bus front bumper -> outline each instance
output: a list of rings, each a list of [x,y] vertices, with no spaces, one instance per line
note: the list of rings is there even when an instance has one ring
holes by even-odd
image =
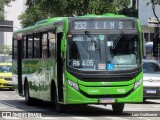
[[[65,96],[65,104],[105,104],[120,103],[130,103],[143,102],[143,85],[141,84],[140,86],[131,92],[128,96],[122,97],[117,97],[111,98],[113,97],[109,97],[105,98],[107,97],[101,98],[103,97],[98,98],[100,97],[94,97],[96,98],[92,97],[90,98],[86,96],[79,91],[74,89],[73,87],[69,86],[67,86],[67,94]]]

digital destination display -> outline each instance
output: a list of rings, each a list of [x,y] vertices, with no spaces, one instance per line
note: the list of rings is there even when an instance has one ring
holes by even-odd
[[[95,30],[93,29],[135,29],[136,27],[135,22],[131,20],[76,20],[75,22],[74,20],[73,27],[71,27],[75,30],[80,30],[91,29]]]

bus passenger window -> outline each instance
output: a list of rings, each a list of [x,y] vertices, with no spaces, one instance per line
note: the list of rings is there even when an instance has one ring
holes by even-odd
[[[47,58],[48,56],[48,49],[47,45],[48,39],[47,41],[48,37],[47,39],[47,33],[43,33],[42,38],[42,58]]]
[[[40,56],[40,34],[38,33],[34,35],[34,58],[39,58]]]
[[[27,36],[22,37],[24,38],[22,47],[23,51],[23,58],[27,58],[27,54],[26,50],[27,46]]]
[[[32,58],[33,56],[33,37],[34,36],[30,35],[28,37],[28,58]]]
[[[49,32],[48,33],[49,47],[49,57],[55,58],[55,33],[52,31],[51,31]]]

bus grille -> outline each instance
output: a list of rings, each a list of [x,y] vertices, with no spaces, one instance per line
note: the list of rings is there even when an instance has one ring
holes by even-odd
[[[80,93],[84,95],[85,97],[90,98],[124,98],[131,94],[132,93],[134,89],[132,89],[125,94],[117,94],[107,95],[109,94],[103,95],[90,95],[81,90],[80,89]]]
[[[84,78],[80,79],[81,81],[88,82],[115,82],[128,81],[134,79],[131,77],[109,77],[107,78]]]

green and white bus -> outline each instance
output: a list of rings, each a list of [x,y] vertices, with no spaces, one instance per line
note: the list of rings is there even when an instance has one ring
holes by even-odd
[[[124,108],[124,103],[143,102],[143,87],[142,54],[142,40],[140,23],[138,19],[131,17],[127,17],[123,15],[108,14],[100,15],[93,15],[88,15],[73,17],[64,17],[50,18],[45,20],[39,21],[34,25],[14,32],[13,35],[13,77],[14,87],[20,96],[24,96],[27,104],[32,105],[38,99],[45,101],[50,101],[54,103],[56,111],[62,111],[65,105],[69,105],[74,104],[78,105],[87,104],[111,104],[114,112],[122,112]]]

